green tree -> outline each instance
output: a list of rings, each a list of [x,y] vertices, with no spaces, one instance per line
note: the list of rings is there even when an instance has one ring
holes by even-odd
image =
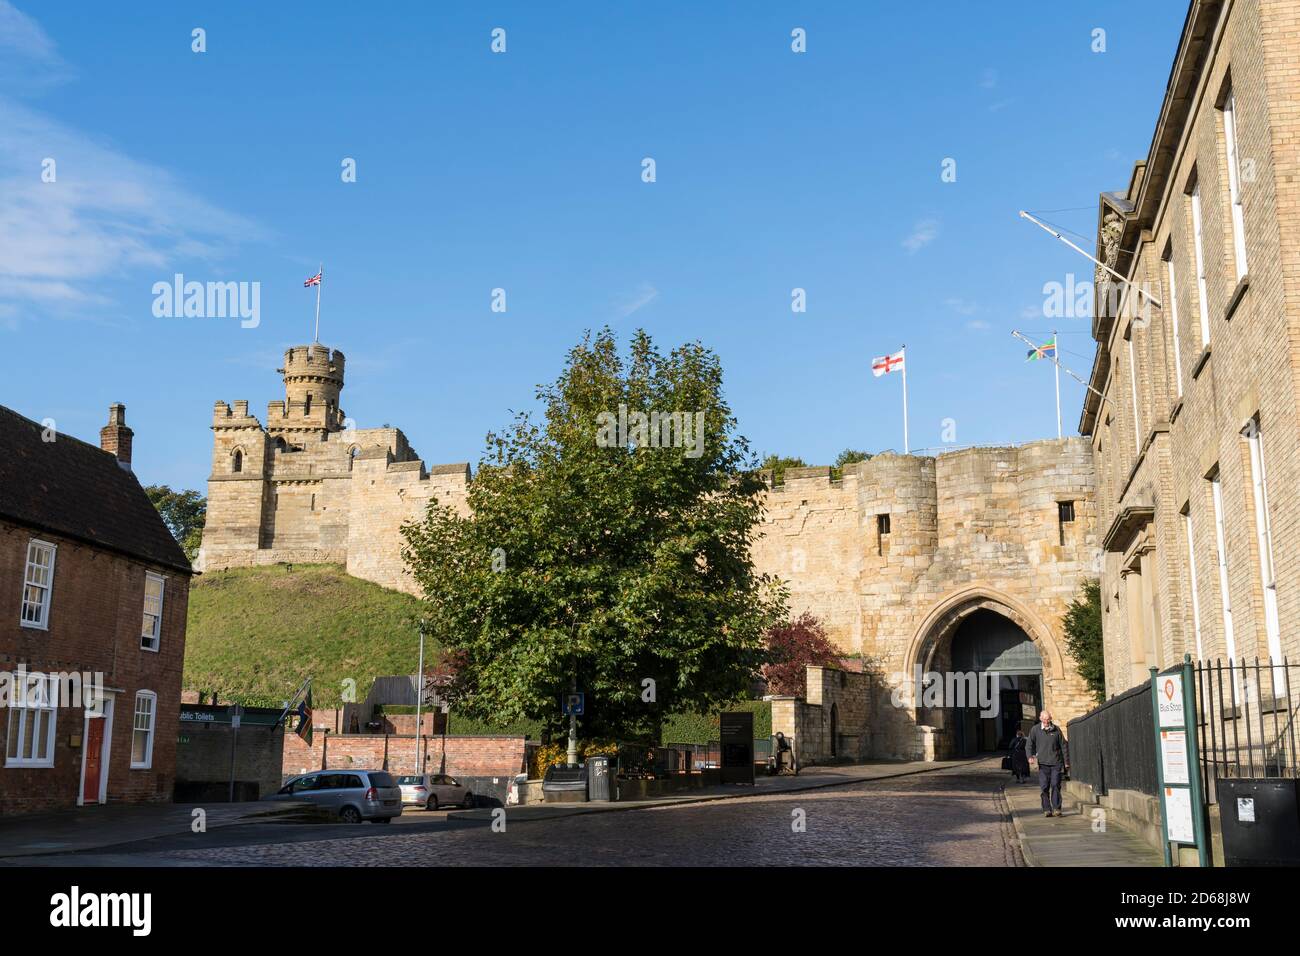
[[[206,498],[195,490],[174,491],[167,485],[151,485],[144,489],[150,500],[159,512],[165,524],[182,548],[190,561],[194,560],[199,549],[206,518]]]
[[[851,464],[869,460],[872,456],[869,452],[851,449],[844,449],[837,457],[831,469],[832,478],[838,480],[842,478],[844,466]]]
[[[763,632],[785,617],[785,591],[775,579],[756,573],[749,550],[762,507],[754,460],[722,395],[722,369],[715,355],[696,342],[660,354],[644,331],[635,333],[625,361],[609,328],[573,347],[557,381],[538,388],[542,421],[522,413],[501,434],[492,434],[468,495],[469,515],[432,501],[423,519],[405,526],[403,556],[424,594],[423,625],[457,660],[457,675],[447,692],[458,713],[499,723],[537,718],[554,733],[564,729],[560,698],[573,685],[587,693],[583,737],[655,740],[665,715],[710,710],[743,697],[763,662]],[[699,447],[659,447],[634,433],[610,440],[610,421],[622,405],[632,412],[685,412],[702,415]]]
[[[787,468],[795,468],[808,467],[803,459],[796,457],[785,457],[774,454],[769,454],[761,460],[760,469],[769,469],[773,472],[772,480],[774,485],[783,483],[784,473]]]
[[[1084,582],[1079,596],[1068,606],[1064,619],[1065,642],[1081,676],[1099,704],[1105,700],[1105,671],[1100,599],[1100,583],[1096,578]]]

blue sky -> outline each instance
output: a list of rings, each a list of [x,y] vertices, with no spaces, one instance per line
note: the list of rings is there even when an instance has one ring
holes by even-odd
[[[1055,437],[1051,365],[1026,362],[1011,328],[1042,340],[1059,324],[1063,362],[1086,377],[1093,355],[1085,318],[1044,319],[1044,282],[1091,279],[1091,264],[1016,216],[1023,207],[1092,238],[1098,192],[1126,187],[1134,160],[1145,158],[1188,3],[1183,1],[998,4],[929,3],[213,4],[0,1],[0,403],[93,442],[111,401],[126,402],[141,480],[204,489],[210,465],[212,402],[245,398],[258,416],[283,392],[275,372],[285,347],[311,340],[314,295],[301,282],[325,261],[321,340],[348,355],[343,407],[359,426],[401,426],[428,464],[479,459],[485,433],[533,403],[534,384],[553,379],[582,331],[609,323],[624,336],[642,326],[664,347],[697,337],[722,356],[728,397],[753,447],[828,464],[841,448],[902,449],[899,376],[872,379],[870,359],[907,343],[912,447],[941,446],[942,419],[954,418],[959,445]],[[260,325],[248,329],[232,318],[155,318],[152,285],[180,273],[190,280],[260,282]],[[1083,387],[1061,376],[1065,431],[1076,429]],[[507,313],[491,312],[491,289],[506,289]],[[794,287],[806,289],[807,312],[790,311]],[[795,27],[807,30],[807,53],[790,50]],[[491,30],[506,30],[506,53],[491,52]],[[642,182],[642,158],[655,159],[657,182]],[[191,51],[193,28],[206,30],[206,53]],[[941,181],[943,159],[956,159],[956,182]],[[356,160],[356,182],[341,181],[343,159]],[[43,159],[55,159],[56,181],[42,182]],[[1105,29],[1105,53],[1092,52],[1094,28]]]

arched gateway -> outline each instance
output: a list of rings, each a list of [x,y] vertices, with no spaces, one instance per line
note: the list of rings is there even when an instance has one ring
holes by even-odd
[[[940,751],[952,756],[969,756],[1005,748],[1018,728],[1027,729],[1043,706],[1052,707],[1050,688],[1064,672],[1064,662],[1054,634],[1022,602],[1005,593],[989,588],[976,588],[950,595],[927,614],[913,637],[907,656],[909,681],[913,682],[913,703],[916,725],[933,728]]]

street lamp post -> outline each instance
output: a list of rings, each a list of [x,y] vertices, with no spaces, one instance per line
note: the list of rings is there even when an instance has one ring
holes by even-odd
[[[420,759],[420,746],[422,734],[421,713],[421,705],[424,694],[423,665],[424,653],[424,631],[422,626],[419,630],[419,660],[416,678],[416,724],[414,766],[414,772],[417,776],[423,773],[423,769]]]

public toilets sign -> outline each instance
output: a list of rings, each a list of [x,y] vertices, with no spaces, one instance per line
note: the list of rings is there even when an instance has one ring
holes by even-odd
[[[1195,701],[1191,693],[1195,683],[1189,656],[1184,663],[1161,674],[1151,668],[1151,683],[1154,725],[1158,755],[1157,774],[1165,839],[1164,844],[1165,866],[1173,865],[1170,844],[1184,844],[1197,846],[1201,866],[1209,866],[1204,820],[1204,796],[1199,775],[1196,771],[1198,761],[1196,736]]]

